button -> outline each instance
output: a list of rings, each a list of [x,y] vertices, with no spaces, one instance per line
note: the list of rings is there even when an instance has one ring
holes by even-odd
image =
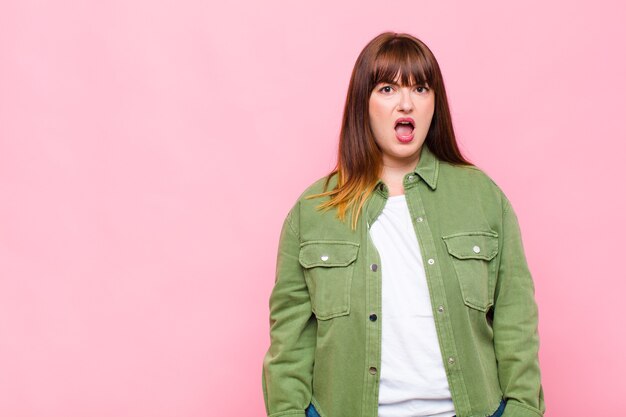
[[[437,309],[440,313],[444,312],[444,307],[443,305],[439,305]]]
[[[417,217],[416,220],[418,222],[423,222],[423,217]]]
[[[434,259],[430,258],[431,259],[427,259],[429,260],[427,261],[429,265],[433,265],[435,263]]]
[[[409,175],[408,178],[409,181],[413,181],[414,179],[414,175]]]
[[[455,361],[454,357],[449,357],[448,359],[448,363],[451,365],[452,365],[456,362]]]
[[[375,271],[373,272],[377,271],[378,267],[378,265],[374,263],[373,262],[370,267],[372,271]]]
[[[473,250],[475,253],[479,253],[480,252],[480,248],[479,246],[475,246],[474,245]]]
[[[373,375],[375,375],[377,372],[377,368],[375,367],[370,367],[369,369],[369,373]]]
[[[327,261],[329,258],[329,256],[327,255],[322,255],[321,258],[322,261]]]
[[[369,318],[371,322],[372,321],[373,322],[377,320],[377,315],[375,314],[370,314]]]

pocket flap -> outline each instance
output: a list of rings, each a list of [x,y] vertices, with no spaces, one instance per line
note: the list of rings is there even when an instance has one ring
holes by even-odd
[[[490,260],[494,258],[498,252],[498,236],[496,232],[490,231],[475,231],[473,232],[465,232],[448,235],[442,237],[447,247],[448,252],[455,257],[459,259],[479,259]]]
[[[300,248],[299,260],[301,265],[306,268],[318,266],[326,266],[331,267],[342,266],[346,266],[353,262],[357,256],[359,247],[359,243],[346,241],[337,241],[328,240],[324,241],[309,241],[301,243]]]

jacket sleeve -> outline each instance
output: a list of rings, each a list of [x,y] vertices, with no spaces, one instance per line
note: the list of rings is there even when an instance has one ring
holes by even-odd
[[[500,258],[494,298],[493,325],[494,343],[501,389],[507,402],[503,417],[541,417],[545,411],[538,356],[539,343],[538,328],[538,310],[534,295],[534,285],[527,264],[517,217],[508,199],[503,196],[503,216],[502,237],[499,248]]]
[[[276,266],[275,283],[269,299],[270,317],[270,346],[264,358],[262,385],[267,415],[272,417],[285,416],[305,416],[305,410],[311,399],[311,389],[317,326],[311,307],[310,297],[299,258],[300,249],[298,207],[297,203],[285,218],[280,235]]]

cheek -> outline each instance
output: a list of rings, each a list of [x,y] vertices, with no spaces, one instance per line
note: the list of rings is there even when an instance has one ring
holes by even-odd
[[[383,110],[381,105],[374,100],[371,100],[369,104],[369,113],[370,123],[373,129],[381,129],[383,122]]]
[[[429,114],[431,118],[434,113],[435,107],[435,99],[433,95],[432,97],[429,104]]]
[[[434,114],[434,99],[433,101],[429,101],[421,103],[417,108],[418,114],[424,122],[428,122],[431,121]]]
[[[426,111],[427,117],[428,120],[432,120],[432,118],[434,114],[434,106],[430,107],[428,107]]]

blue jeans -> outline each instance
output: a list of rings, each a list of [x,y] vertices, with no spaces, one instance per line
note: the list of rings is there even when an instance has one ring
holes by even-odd
[[[306,417],[321,417],[311,402],[307,408],[306,407],[305,413]]]
[[[305,411],[306,415],[306,417],[320,417],[319,413],[317,411],[311,402]],[[489,417],[501,417],[503,413],[505,408],[506,402],[504,399],[502,399],[499,408]]]
[[[505,409],[506,402],[503,398],[498,408],[490,417],[501,417]],[[455,416],[452,417],[456,417],[456,414]]]

